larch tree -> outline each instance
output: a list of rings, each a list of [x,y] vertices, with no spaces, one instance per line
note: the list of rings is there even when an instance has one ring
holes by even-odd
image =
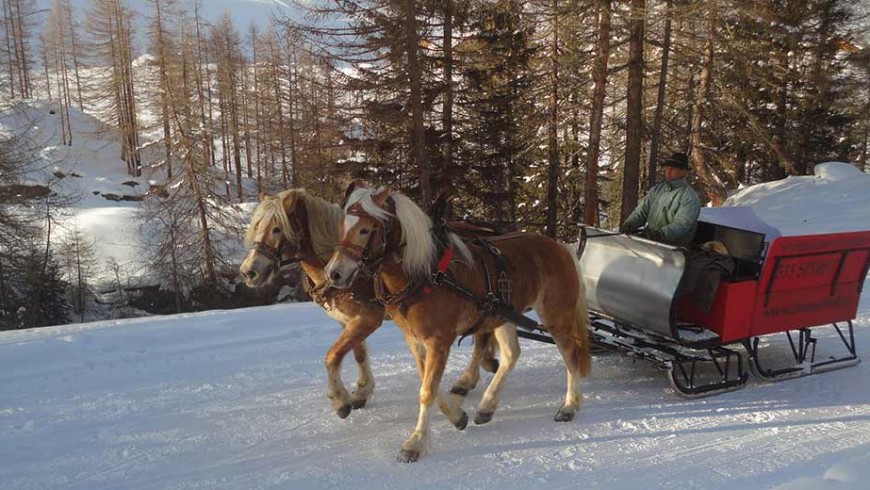
[[[98,88],[94,93],[97,103],[109,107],[107,116],[116,119],[120,135],[122,152],[121,157],[127,164],[128,173],[133,176],[141,176],[141,159],[139,143],[139,128],[135,100],[133,72],[133,37],[132,20],[133,12],[119,0],[93,0],[87,22],[90,51],[98,63],[102,65],[104,72],[100,79]]]

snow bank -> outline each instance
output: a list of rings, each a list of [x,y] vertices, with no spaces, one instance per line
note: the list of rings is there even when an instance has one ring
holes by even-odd
[[[821,234],[870,229],[870,174],[864,173],[851,164],[836,162],[817,164],[814,169],[815,176],[792,176],[779,181],[759,184],[740,190],[725,202],[724,206],[750,206],[761,219],[780,230],[785,235]]]

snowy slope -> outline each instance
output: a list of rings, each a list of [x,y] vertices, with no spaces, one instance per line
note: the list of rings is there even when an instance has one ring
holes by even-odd
[[[143,177],[135,178],[128,175],[121,154],[116,130],[92,116],[71,107],[70,116],[73,132],[72,146],[62,145],[60,116],[55,104],[41,101],[19,102],[13,109],[0,111],[0,132],[7,131],[25,135],[33,145],[41,148],[39,168],[28,176],[30,183],[47,185],[50,181],[53,189],[74,199],[57,217],[53,240],[58,244],[77,229],[87,241],[96,241],[96,254],[98,261],[96,276],[108,280],[111,275],[106,262],[113,260],[132,276],[144,272],[140,262],[144,247],[138,232],[141,225],[137,210],[138,202],[127,200],[109,200],[106,196],[136,198],[146,193],[154,171],[146,166]]]
[[[322,356],[338,333],[338,326],[312,305],[288,305],[253,309],[58,327],[0,334],[0,487],[5,489],[350,488],[645,488],[762,488],[787,484],[787,488],[817,488],[824,476],[841,480],[870,477],[866,462],[870,456],[870,364],[778,384],[753,383],[741,391],[689,402],[673,395],[661,371],[612,356],[596,357],[592,376],[584,383],[585,405],[575,423],[560,424],[551,421],[564,389],[564,371],[554,346],[523,342],[523,355],[506,388],[502,406],[491,424],[456,431],[440,413],[433,418],[433,452],[414,465],[399,464],[392,459],[415,422],[418,384],[412,360],[397,329],[389,323],[370,338],[377,393],[367,407],[339,421],[326,398]],[[471,348],[467,344],[454,350],[446,380],[455,379]],[[864,308],[857,331],[859,346],[870,345],[870,313]],[[470,412],[480,397],[479,387],[464,404]],[[355,379],[355,371],[348,366],[344,379]],[[854,484],[829,488],[867,488]]]
[[[28,100],[0,106],[0,134],[24,135],[32,147],[40,149],[36,166],[26,177],[28,184],[50,185],[53,190],[71,199],[63,209],[55,209],[52,242],[56,247],[77,230],[86,242],[94,244],[96,264],[88,281],[99,291],[113,285],[117,279],[111,264],[117,264],[122,284],[156,284],[160,282],[149,267],[153,247],[149,246],[151,228],[144,227],[144,213],[141,202],[152,184],[166,185],[166,172],[162,166],[151,164],[161,158],[164,147],[153,144],[161,130],[144,131],[142,142],[142,177],[133,177],[128,174],[126,164],[121,158],[121,146],[116,129],[98,118],[99,111],[89,107],[85,113],[73,107],[69,109],[73,136],[71,145],[62,144],[62,129],[59,109],[57,103],[38,100]],[[135,61],[138,77],[146,81],[152,72],[146,65],[147,56]],[[142,102],[139,121],[153,121],[155,117]],[[244,178],[247,195],[257,195],[250,189],[250,179]],[[240,205],[241,213],[248,214],[251,206]],[[232,236],[231,245],[240,244],[240,240]]]
[[[673,395],[663,374],[651,366],[610,355],[595,357],[592,375],[584,382],[585,404],[576,421],[561,425],[551,421],[564,390],[564,369],[553,345],[523,342],[523,354],[503,393],[502,404],[491,424],[456,431],[440,413],[433,416],[433,451],[413,466],[396,463],[393,458],[416,420],[418,383],[413,361],[398,330],[389,322],[369,339],[377,389],[367,407],[339,421],[326,398],[323,357],[340,329],[313,305],[302,304],[54,327],[0,334],[0,489],[169,489],[470,488],[603,488],[612,489],[685,488],[865,489],[870,478],[870,364],[775,384],[753,381],[743,390],[699,400],[683,400]],[[797,189],[778,182],[743,191],[741,199],[754,199],[756,213],[783,229],[793,214],[808,216],[822,203],[831,183],[813,182]],[[855,329],[860,354],[870,347],[870,292],[864,292]],[[867,228],[865,222],[832,202],[827,225],[847,229]],[[453,381],[471,353],[468,343],[454,349],[444,383]],[[783,339],[775,338],[764,348],[788,356]],[[480,385],[463,405],[472,414],[482,392]],[[850,194],[854,205],[868,205],[870,193]],[[348,358],[343,379],[355,380],[355,369]],[[832,331],[817,330],[822,342],[834,340]],[[765,207],[791,199],[778,211]]]

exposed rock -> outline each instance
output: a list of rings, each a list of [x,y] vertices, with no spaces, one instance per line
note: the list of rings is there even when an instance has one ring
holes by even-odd
[[[148,195],[153,195],[165,198],[170,196],[164,184],[155,184],[153,183],[149,185]]]
[[[103,193],[102,195],[105,199],[118,202],[123,201],[130,201],[135,202],[142,201],[145,197],[142,195],[119,195],[111,193]]]
[[[0,185],[0,201],[7,202],[22,202],[30,199],[47,196],[52,191],[45,185],[37,185],[11,184],[13,185]]]

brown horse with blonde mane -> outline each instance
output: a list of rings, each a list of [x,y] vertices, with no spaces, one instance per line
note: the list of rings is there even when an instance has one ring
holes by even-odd
[[[342,332],[326,354],[326,366],[328,377],[328,396],[339,418],[346,418],[352,410],[365,406],[375,387],[375,380],[370,367],[365,339],[383,324],[385,309],[376,299],[371,278],[361,278],[351,283],[349,289],[337,290],[327,287],[322,257],[332,256],[339,238],[340,225],[346,215],[341,207],[309,194],[304,189],[290,189],[273,196],[260,195],[260,203],[253,213],[252,220],[245,237],[245,244],[250,249],[240,268],[248,287],[258,287],[270,282],[275,273],[284,265],[298,262],[307,276],[309,294],[330,316],[341,324]],[[479,365],[495,373],[498,363],[493,357],[488,335],[475,336],[475,346],[472,361],[457,383],[467,390],[472,389],[479,378]],[[352,349],[360,372],[356,389],[350,394],[340,377],[342,360]]]
[[[434,400],[454,425],[467,416],[461,407],[461,396],[444,397],[439,394],[439,384],[455,337],[473,332],[494,332],[500,347],[500,366],[478,407],[475,423],[485,423],[492,419],[505,378],[514,368],[519,352],[516,328],[498,316],[484,313],[475,302],[460,296],[446,286],[433,286],[430,281],[437,262],[443,268],[450,254],[439,255],[439,244],[434,235],[431,219],[407,197],[388,188],[378,190],[358,188],[349,190],[340,242],[325,271],[329,282],[336,288],[350,288],[361,269],[374,270],[376,288],[387,306],[387,311],[406,335],[421,377],[418,420],[415,430],[403,445],[398,460],[406,462],[416,461],[428,446],[430,409]],[[555,416],[556,421],[572,421],[581,403],[580,378],[587,374],[591,366],[587,310],[578,261],[566,247],[546,237],[530,233],[513,233],[486,239],[500,254],[511,285],[509,303],[518,312],[534,308],[561,353],[567,371],[567,393]],[[494,258],[486,245],[466,244],[451,232],[441,246],[455,255],[446,272],[451,279],[482,298],[489,292]]]

